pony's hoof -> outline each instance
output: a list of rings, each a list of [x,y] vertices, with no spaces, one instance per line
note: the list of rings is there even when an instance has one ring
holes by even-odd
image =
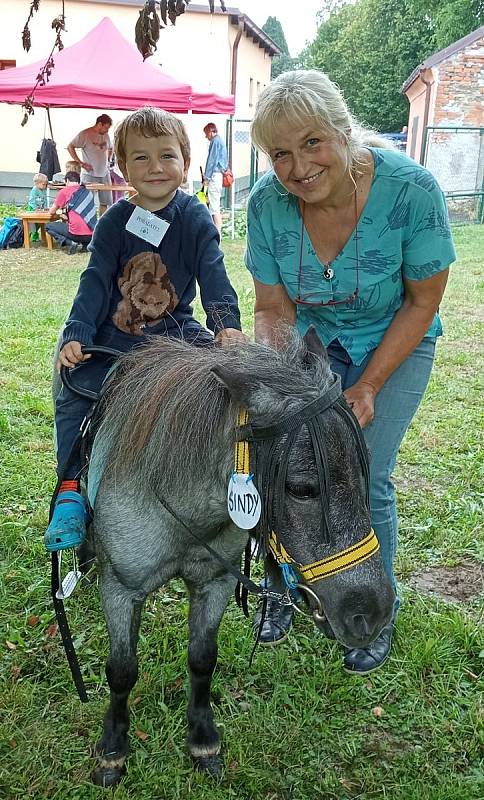
[[[219,777],[222,773],[223,762],[221,756],[217,753],[216,755],[204,756],[192,756],[194,767],[199,771],[204,772],[214,777]]]
[[[120,781],[125,773],[125,767],[120,768],[118,767],[105,767],[99,766],[94,769],[92,773],[92,780],[94,784],[103,788],[111,787],[117,785]]]

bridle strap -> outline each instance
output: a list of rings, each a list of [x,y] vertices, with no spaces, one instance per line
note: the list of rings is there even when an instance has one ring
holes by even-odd
[[[255,470],[266,487],[266,495],[263,516],[259,524],[265,551],[270,550],[280,565],[295,565],[305,583],[312,583],[347,570],[368,559],[379,550],[378,540],[372,528],[361,540],[342,551],[330,555],[323,559],[306,565],[296,562],[278,541],[274,529],[277,525],[290,452],[298,430],[306,424],[313,445],[320,486],[325,489],[322,493],[322,529],[328,539],[330,526],[328,500],[329,490],[327,454],[317,419],[325,411],[331,408],[348,424],[353,434],[365,482],[367,507],[369,508],[369,471],[366,447],[358,421],[344,399],[339,376],[334,375],[333,382],[323,396],[281,419],[277,424],[266,427],[248,423],[248,412],[240,408],[235,448],[235,472],[250,474],[250,458],[249,441],[253,442],[257,456]],[[259,476],[261,464],[266,464]],[[279,449],[279,458],[275,455]]]
[[[280,420],[277,424],[269,426],[259,426],[256,424],[245,424],[241,431],[241,437],[248,440],[259,441],[277,438],[299,428],[307,421],[319,415],[335,404],[342,394],[341,383],[339,376],[335,375],[333,383],[323,396],[310,402],[302,408],[287,415]]]
[[[353,567],[368,559],[379,550],[379,542],[372,527],[369,533],[360,541],[344,550],[307,565],[303,565],[297,562],[291,557],[282,544],[278,542],[276,534],[272,531],[269,542],[270,549],[276,560],[280,565],[291,564],[295,566],[306,583],[314,583],[325,578],[333,576]]]

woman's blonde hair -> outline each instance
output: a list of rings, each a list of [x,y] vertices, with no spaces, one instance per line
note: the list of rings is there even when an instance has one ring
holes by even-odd
[[[339,89],[324,72],[317,70],[296,70],[282,73],[264,89],[258,100],[251,128],[252,142],[267,154],[277,143],[276,138],[278,124],[282,119],[298,126],[306,120],[314,120],[315,124],[330,138],[342,137],[348,147],[348,160],[351,171],[357,170],[360,162],[360,150],[362,146],[369,145],[387,148],[392,148],[391,144],[374,132],[359,125],[352,115]]]
[[[178,140],[183,158],[186,163],[190,158],[190,142],[184,125],[179,119],[169,112],[153,107],[145,106],[130,114],[121,122],[117,126],[114,133],[114,150],[118,162],[126,163],[126,145],[127,135],[129,131],[146,137],[173,136]]]

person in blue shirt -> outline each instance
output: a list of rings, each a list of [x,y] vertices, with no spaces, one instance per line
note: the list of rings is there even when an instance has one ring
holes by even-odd
[[[36,173],[33,178],[33,186],[30,193],[27,205],[27,210],[30,211],[47,210],[47,195],[48,177],[43,173]],[[39,226],[35,226],[34,230],[30,235],[30,239],[33,241],[38,241],[40,237],[39,234]]]
[[[303,335],[313,325],[327,349],[333,371],[340,375],[345,396],[361,426],[370,452],[370,505],[372,524],[378,538],[385,568],[396,589],[393,567],[398,527],[394,486],[391,479],[400,444],[424,394],[433,364],[436,339],[442,332],[438,309],[446,285],[449,266],[455,259],[445,200],[436,180],[427,170],[356,124],[336,86],[319,70],[284,72],[261,93],[251,127],[252,141],[269,156],[273,167],[253,186],[248,203],[246,264],[255,281],[255,339],[282,347],[280,322],[297,326]],[[393,626],[391,622],[367,649],[344,650],[343,663],[345,670],[363,675],[381,666],[390,654]],[[271,601],[260,636],[263,644],[274,644],[286,637],[291,625],[292,609]]]
[[[215,123],[209,123],[203,128],[205,136],[210,143],[209,146],[203,181],[204,185],[208,187],[208,194],[209,208],[214,223],[221,236],[222,226],[221,201],[223,173],[228,168],[228,160],[226,147],[218,133]]]
[[[145,343],[148,336],[160,335],[183,339],[197,346],[223,345],[246,339],[241,330],[237,296],[226,274],[218,233],[205,206],[178,188],[186,178],[190,160],[190,145],[183,123],[173,115],[160,109],[145,107],[127,116],[115,131],[115,150],[119,166],[125,178],[138,192],[129,201],[122,199],[110,207],[97,223],[89,246],[90,258],[87,268],[81,276],[78,290],[62,334],[58,366],[73,368],[84,362],[74,383],[98,392],[109,369],[110,364],[82,353],[82,346],[99,345],[126,352]],[[79,545],[86,535],[86,503],[80,492],[80,457],[75,445],[81,424],[91,403],[63,386],[56,401],[55,414],[58,472],[61,482],[52,518],[45,536],[46,549],[55,550]],[[198,283],[208,331],[193,316],[192,306]]]

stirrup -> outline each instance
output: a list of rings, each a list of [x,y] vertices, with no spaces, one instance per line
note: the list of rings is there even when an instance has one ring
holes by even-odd
[[[53,515],[44,537],[45,546],[47,551],[51,552],[78,547],[84,540],[86,536],[86,524],[89,518],[86,501],[79,492],[71,491],[65,491],[58,494],[55,504]]]

